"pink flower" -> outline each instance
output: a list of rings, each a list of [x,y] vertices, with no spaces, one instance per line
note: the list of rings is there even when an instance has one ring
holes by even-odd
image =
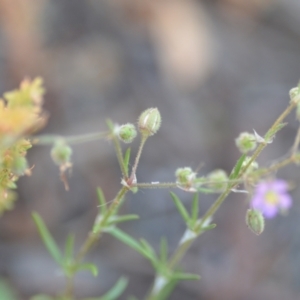
[[[259,210],[267,218],[272,218],[276,216],[280,212],[288,210],[292,204],[292,199],[287,192],[288,186],[287,182],[283,180],[276,179],[276,180],[260,182],[256,187],[254,195],[251,201],[252,208]]]

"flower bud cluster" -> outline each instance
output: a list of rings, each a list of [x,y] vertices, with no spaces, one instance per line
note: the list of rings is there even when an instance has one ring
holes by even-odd
[[[17,187],[16,182],[20,176],[31,174],[26,157],[28,149],[32,146],[30,141],[24,138],[24,136],[32,133],[45,124],[46,119],[42,109],[44,90],[42,85],[42,81],[39,77],[32,81],[24,80],[21,84],[18,90],[11,91],[4,94],[4,99],[0,99],[0,215],[6,210],[12,208],[16,195],[12,190]]]

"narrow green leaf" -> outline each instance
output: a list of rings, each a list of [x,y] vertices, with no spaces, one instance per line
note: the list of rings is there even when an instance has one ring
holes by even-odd
[[[40,235],[48,251],[56,262],[61,265],[62,265],[62,256],[60,251],[56,243],[51,235],[42,219],[39,214],[34,212],[33,214],[32,212],[32,216],[37,227]]]
[[[97,194],[99,203],[99,207],[102,215],[106,213],[107,209],[107,204],[105,198],[105,197],[101,188],[99,186],[97,189]]]
[[[143,256],[147,258],[149,258],[149,256],[143,247],[133,238],[121,230],[115,227],[112,227],[107,230],[108,234],[109,233],[117,239],[119,240],[128,246],[135,250]]]
[[[192,223],[194,224],[196,221],[198,217],[199,213],[199,194],[197,193],[195,193],[193,199],[191,213]]]
[[[168,255],[168,247],[166,238],[162,237],[161,239],[160,246],[160,257],[161,261],[163,264],[167,261]]]
[[[108,292],[103,296],[99,299],[102,300],[114,300],[118,298],[124,291],[126,288],[128,284],[128,280],[124,277],[121,277],[109,292]]]
[[[124,158],[124,163],[126,174],[125,173],[126,177],[128,177],[128,173],[129,175],[128,170],[129,165],[131,150],[131,148],[128,148],[125,153]]]
[[[182,217],[185,222],[188,222],[190,218],[188,213],[178,196],[175,193],[171,192],[170,193],[170,194],[174,203]]]
[[[119,223],[128,221],[135,220],[139,219],[139,216],[138,215],[130,214],[129,215],[119,216],[115,216],[111,218],[108,224],[109,225],[111,225]]]
[[[155,257],[155,252],[153,248],[146,240],[141,238],[140,241],[141,244],[148,253],[153,257]]]
[[[124,291],[126,288],[128,284],[128,280],[124,277],[121,277],[117,282],[111,289],[110,291],[109,291],[104,295],[100,297],[84,299],[85,300],[114,300],[121,296],[121,295]]]
[[[172,273],[172,278],[179,280],[199,280],[201,277],[200,276],[196,274],[186,273],[177,272],[173,274]]]
[[[87,264],[82,264],[76,267],[78,268],[75,268],[79,271],[85,270],[90,271],[93,276],[96,277],[98,274],[98,270],[97,266],[91,263],[85,263]]]
[[[243,154],[238,160],[231,173],[229,177],[229,180],[233,180],[237,178],[241,169],[243,163],[246,157],[246,154]]]
[[[65,258],[67,261],[71,261],[73,257],[73,253],[75,237],[74,234],[69,234],[69,235],[66,241],[65,248]]]

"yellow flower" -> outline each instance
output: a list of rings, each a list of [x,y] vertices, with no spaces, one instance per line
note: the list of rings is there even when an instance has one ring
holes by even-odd
[[[31,134],[45,124],[46,118],[42,110],[43,98],[45,91],[43,87],[41,78],[37,78],[32,81],[27,79],[22,82],[18,90],[11,91],[4,94],[4,99],[0,99],[0,214],[4,211],[12,208],[15,196],[11,189],[16,189],[16,182],[20,176],[31,173],[26,158],[27,150],[32,147],[30,141],[24,137]]]

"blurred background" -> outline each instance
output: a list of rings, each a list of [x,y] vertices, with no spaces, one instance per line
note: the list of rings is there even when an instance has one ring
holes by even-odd
[[[0,93],[14,89],[24,77],[43,76],[47,90],[45,107],[50,116],[48,124],[42,133],[79,134],[106,130],[105,119],[110,118],[118,123],[135,122],[142,111],[150,107],[158,107],[162,116],[162,129],[146,143],[137,174],[139,182],[162,181],[173,181],[176,168],[189,166],[195,169],[201,164],[200,174],[204,175],[216,168],[222,168],[229,172],[239,156],[234,140],[241,131],[257,131],[262,136],[289,102],[288,91],[297,84],[300,77],[300,0],[13,0],[0,0]],[[102,187],[107,199],[112,199],[120,187],[121,176],[112,145],[107,140],[73,146],[73,172],[69,180],[70,191],[66,192],[59,178],[59,171],[50,159],[50,147],[36,147],[30,151],[29,164],[35,165],[32,176],[19,179],[19,197],[14,210],[5,214],[0,220],[0,277],[16,291],[17,299],[28,299],[36,293],[54,294],[64,288],[64,278],[42,244],[31,217],[31,211],[38,211],[61,246],[70,232],[75,232],[77,249],[85,239],[97,213],[96,186]],[[203,235],[190,250],[182,263],[184,270],[202,275],[200,282],[181,282],[169,299],[230,300],[265,300],[300,299],[300,240],[299,169],[293,166],[280,171],[277,175],[293,183],[296,188],[291,192],[295,204],[287,217],[278,217],[267,222],[265,231],[259,238],[249,231],[244,222],[247,204],[244,194],[231,194],[214,218],[218,228]],[[86,271],[76,276],[76,293],[78,297],[96,297],[108,290],[121,275],[126,275],[131,282],[121,300],[132,294],[142,300],[153,280],[153,271],[148,262],[126,246],[106,235],[86,259],[99,266],[99,276],[95,279]],[[184,224],[175,208],[167,190],[141,190],[138,194],[128,196],[121,212],[139,214],[141,219],[122,226],[123,230],[137,238],[145,238],[157,249],[161,235],[166,236],[172,253],[185,229]],[[287,153],[292,145],[298,125],[293,114],[288,119],[290,124],[280,132],[271,146],[264,151],[259,160],[260,164],[267,164]],[[202,214],[216,198],[211,196],[200,196]],[[192,194],[176,191],[190,208]],[[131,148],[135,154],[138,144],[137,140]]]

